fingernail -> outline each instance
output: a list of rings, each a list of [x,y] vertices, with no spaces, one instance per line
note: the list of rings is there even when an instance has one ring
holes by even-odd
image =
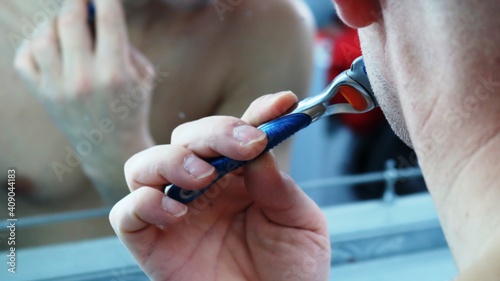
[[[189,208],[185,205],[170,198],[166,196],[163,196],[161,204],[163,209],[168,213],[174,216],[175,217],[180,217],[186,214]]]
[[[188,173],[196,179],[201,179],[209,176],[214,173],[215,169],[213,166],[202,160],[196,156],[192,154],[185,157],[184,162],[184,167]]]
[[[244,145],[248,145],[262,140],[266,137],[265,133],[258,129],[254,127],[247,125],[239,125],[233,129],[233,137],[237,140],[242,144]]]

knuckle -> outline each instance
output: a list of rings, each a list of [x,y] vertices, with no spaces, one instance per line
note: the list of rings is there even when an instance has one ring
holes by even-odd
[[[108,218],[110,223],[112,227],[115,231],[119,231],[120,227],[120,211],[119,206],[117,203],[111,210]]]
[[[172,131],[171,136],[171,142],[176,144],[180,142],[183,138],[184,133],[187,129],[189,132],[189,129],[192,125],[193,122],[187,122],[178,126]]]
[[[80,19],[84,16],[80,13],[72,11],[73,12],[69,12],[61,13],[58,17],[58,27],[61,28],[71,27],[76,25],[79,24]]]
[[[129,159],[125,162],[124,167],[124,173],[126,182],[128,187],[131,189],[139,185],[139,180],[141,173],[138,171],[140,170],[138,166],[137,167],[136,154]]]
[[[104,88],[108,88],[114,90],[123,90],[123,89],[127,84],[127,80],[126,76],[122,71],[114,70],[108,70],[110,71],[106,71],[100,75],[99,85]]]
[[[92,92],[93,88],[91,78],[85,75],[81,75],[76,78],[70,79],[67,84],[66,82],[65,88],[65,92],[70,95],[68,96],[79,97],[84,97],[89,96]]]
[[[146,67],[146,74],[144,78],[143,79],[149,86],[153,86],[155,81],[158,77],[158,74],[154,66],[152,64],[147,66]]]
[[[156,77],[157,75],[157,71],[154,65],[151,61],[148,60],[144,62],[144,66],[145,71],[149,76]]]
[[[148,80],[146,76],[141,75],[136,69],[133,69],[129,71],[128,72],[125,76],[128,77],[129,81],[132,81],[142,83],[146,83],[147,85]]]
[[[133,160],[134,156],[133,156],[127,160],[124,165],[124,174],[127,181],[129,180],[133,170]]]

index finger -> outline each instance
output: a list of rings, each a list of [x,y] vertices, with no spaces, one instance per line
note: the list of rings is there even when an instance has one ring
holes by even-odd
[[[63,73],[79,74],[78,72],[83,71],[82,66],[87,64],[92,54],[92,42],[87,24],[87,7],[85,1],[73,1],[64,2],[57,20],[57,30],[59,34],[63,64]]]
[[[258,126],[273,119],[277,118],[281,116],[289,110],[293,105],[297,103],[298,99],[296,95],[290,91],[285,91],[274,94],[265,95],[255,100],[248,108],[243,115],[241,119],[253,126]]]
[[[117,62],[123,62],[127,57],[127,52],[125,47],[128,41],[128,37],[124,10],[120,0],[94,0],[96,11],[96,53],[97,57],[102,59],[106,58],[107,59],[111,58],[112,61]]]
[[[132,192],[142,186],[149,186],[162,191],[167,183],[173,183],[194,188],[201,188],[207,185],[215,176],[215,168],[204,162],[196,158],[191,151],[181,146],[163,145],[152,147],[136,154],[127,161],[124,166],[126,182]]]

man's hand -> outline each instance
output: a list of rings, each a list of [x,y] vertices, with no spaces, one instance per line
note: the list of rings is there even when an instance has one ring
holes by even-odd
[[[266,153],[234,173],[227,175],[202,196],[187,206],[165,196],[162,189],[170,182],[188,189],[199,189],[211,182],[216,174],[215,169],[202,159],[222,155],[240,160],[249,160],[260,154],[266,145],[265,134],[253,127],[281,115],[298,99],[289,92],[279,94],[264,96],[253,103],[241,119],[229,117],[209,117],[180,126],[174,132],[171,145],[153,147],[132,157],[125,166],[126,177],[131,193],[115,205],[110,215],[111,224],[121,240],[129,249],[147,275],[156,280],[327,280],[330,267],[330,248],[326,222],[318,206],[286,175],[279,170],[271,153]]]
[[[57,16],[39,28],[32,38],[20,47],[16,55],[15,66],[18,72],[33,91],[36,97],[43,105],[56,124],[82,158],[83,168],[94,182],[109,187],[114,182],[121,185],[122,163],[134,153],[152,145],[148,121],[154,69],[150,62],[129,44],[123,8],[119,0],[96,0],[96,38],[93,39],[88,21],[87,1],[81,0],[65,1]],[[112,163],[117,163],[118,173],[111,167]],[[110,179],[111,183],[103,183],[105,178]],[[109,196],[121,199],[122,195],[114,196]]]

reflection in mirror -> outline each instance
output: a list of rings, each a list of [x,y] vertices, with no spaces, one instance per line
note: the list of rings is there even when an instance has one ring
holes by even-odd
[[[312,59],[313,20],[306,6],[299,1],[108,1],[94,1],[96,17],[94,39],[88,25],[87,1],[6,1],[2,2],[1,28],[7,36],[2,38],[4,101],[2,108],[3,132],[0,144],[2,151],[1,169],[16,168],[16,217],[26,217],[110,206],[129,193],[123,174],[124,163],[132,155],[153,145],[170,143],[172,130],[180,124],[211,115],[241,116],[248,105],[258,96],[287,89],[303,96],[309,87]],[[67,223],[57,226],[40,225],[27,232],[18,232],[19,248],[113,235],[107,217]],[[288,162],[288,146],[275,153],[285,168]]]

